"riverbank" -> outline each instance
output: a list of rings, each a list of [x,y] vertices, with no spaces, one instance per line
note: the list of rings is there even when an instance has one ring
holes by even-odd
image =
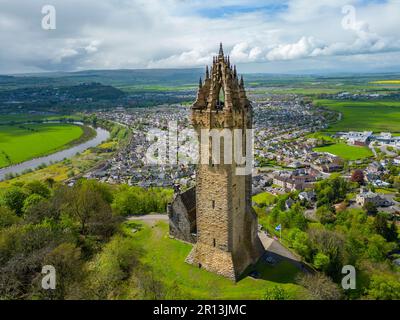
[[[29,123],[14,125],[0,125],[0,169],[19,164],[29,160],[46,156],[72,147],[83,143],[92,139],[96,136],[96,131],[92,128],[86,125],[79,123],[70,124],[55,122],[50,123]]]
[[[92,147],[94,147],[109,139],[110,134],[107,130],[100,128],[96,128],[96,137],[90,140],[61,151],[56,152],[49,155],[32,159],[15,165],[9,166],[5,168],[0,169],[0,180],[11,178],[13,175],[22,173],[29,172],[28,170],[32,170],[49,165],[55,162],[61,161],[72,157],[78,153],[80,153]]]
[[[34,169],[25,171],[12,178],[0,182],[0,188],[4,188],[16,183],[24,183],[35,180],[45,181],[46,180],[52,180],[58,182],[63,182],[80,177],[92,168],[97,166],[113,156],[114,152],[128,141],[131,134],[128,128],[126,128],[117,124],[106,123],[106,121],[99,121],[97,130],[105,130],[110,133],[109,134],[108,138],[95,146],[90,147],[83,151],[77,152],[74,153],[65,159],[63,158],[56,162],[52,162],[45,165],[40,165],[40,168],[35,167]],[[120,133],[125,130],[125,134]]]

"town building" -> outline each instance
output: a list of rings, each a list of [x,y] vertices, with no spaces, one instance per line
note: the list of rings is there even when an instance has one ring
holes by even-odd
[[[376,193],[370,191],[366,191],[363,189],[361,189],[359,194],[356,197],[356,203],[361,206],[363,206],[367,203],[372,203],[377,207],[388,207],[392,205],[393,203],[389,200],[383,197]]]

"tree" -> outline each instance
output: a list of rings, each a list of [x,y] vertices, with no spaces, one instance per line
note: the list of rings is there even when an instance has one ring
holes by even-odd
[[[343,178],[337,175],[333,175],[329,178],[316,183],[315,189],[317,196],[317,207],[330,204],[331,205],[340,201],[344,200],[349,189],[349,183]]]
[[[376,205],[372,202],[368,201],[366,203],[365,201],[363,208],[367,213],[367,214],[372,215],[376,215],[378,212]]]
[[[362,170],[358,169],[354,171],[353,172],[351,177],[351,181],[354,182],[358,183],[359,185],[363,185],[364,183],[364,174]]]
[[[28,195],[24,191],[21,187],[14,186],[12,187],[7,189],[4,193],[2,198],[2,202],[9,208],[14,211],[17,215],[21,215],[25,199],[26,199]]]
[[[45,179],[45,183],[47,184],[49,188],[53,188],[55,183],[55,180],[53,178],[49,177]]]
[[[2,228],[6,228],[10,226],[19,222],[21,220],[20,219],[14,212],[9,209],[5,207],[0,207],[0,231]]]
[[[314,256],[314,260],[313,263],[316,268],[320,270],[325,271],[327,270],[330,264],[330,257],[320,252],[319,252]]]
[[[312,274],[306,273],[308,274],[302,274],[296,278],[297,283],[307,289],[312,299],[319,300],[340,300],[342,297],[342,293],[339,288],[330,278],[326,276],[322,273],[318,273]]]
[[[327,224],[334,223],[336,219],[336,217],[333,211],[334,211],[334,207],[333,209],[332,207],[327,205],[323,205],[317,209],[316,214],[322,224]]]
[[[74,283],[82,278],[82,271],[81,269],[82,265],[81,254],[81,250],[73,244],[69,243],[62,243],[47,254],[44,260],[45,264],[54,266],[56,270],[57,283],[55,291],[51,290],[48,292],[51,298],[61,299],[65,299],[67,294],[68,290],[73,290],[72,286]]]
[[[32,181],[26,184],[25,183],[24,189],[26,189],[30,195],[34,194],[39,195],[44,198],[49,198],[51,193],[48,187],[43,183],[39,181]]]
[[[105,201],[104,196],[92,183],[81,183],[65,190],[64,200],[62,204],[63,209],[67,213],[80,224],[80,235],[87,235],[89,233],[101,236],[101,237],[106,238],[114,233],[116,220],[113,217],[111,208],[108,202]]]
[[[371,298],[378,300],[396,300],[400,299],[400,279],[396,279],[394,276],[382,275],[373,275],[371,279],[369,287],[367,291],[367,295]]]
[[[343,235],[335,231],[325,230],[327,229],[311,228],[308,232],[312,250],[320,254],[315,262],[321,266],[326,273],[334,279],[340,275],[341,268],[344,262],[344,248],[345,240]],[[329,257],[329,261],[325,257],[323,256]]]
[[[29,208],[37,204],[42,201],[43,201],[44,198],[40,195],[35,193],[30,195],[24,200],[24,203],[22,211],[25,213],[29,210]]]
[[[307,233],[295,228],[295,229],[290,230],[289,234],[288,235],[288,240],[290,241],[291,245],[294,249],[297,252],[303,257],[307,260],[310,258],[311,251],[309,238],[308,237]]]
[[[394,177],[393,180],[393,187],[399,190],[400,193],[400,176],[396,176],[398,177]]]
[[[385,259],[388,252],[395,248],[396,244],[386,242],[386,240],[380,235],[376,234],[369,236],[368,241],[367,251],[366,253],[369,258],[377,262],[382,261]]]
[[[389,227],[388,223],[388,219],[384,213],[380,213],[375,217],[374,224],[375,232],[385,238],[389,242],[398,240],[397,239],[397,228],[395,222],[393,221]]]

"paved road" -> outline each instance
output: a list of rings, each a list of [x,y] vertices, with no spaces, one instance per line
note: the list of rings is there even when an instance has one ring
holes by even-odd
[[[169,219],[167,214],[150,214],[146,215],[136,216],[131,216],[126,219],[130,220],[134,220],[149,221],[168,221]]]

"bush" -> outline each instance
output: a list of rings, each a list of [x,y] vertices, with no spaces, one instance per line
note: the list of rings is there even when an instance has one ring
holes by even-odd
[[[289,293],[279,286],[274,286],[266,291],[264,299],[267,300],[289,300],[290,298],[290,297]]]
[[[321,273],[317,273],[315,274],[301,274],[297,279],[297,283],[307,289],[310,295],[310,298],[317,300],[340,300],[342,297],[342,293],[337,284],[336,284],[328,277]]]
[[[13,186],[6,190],[3,195],[2,199],[1,199],[4,205],[15,212],[17,215],[21,215],[23,211],[24,202],[28,195],[21,187]]]
[[[380,300],[396,300],[400,299],[400,279],[396,279],[396,278],[392,276],[378,275],[374,275],[371,279],[369,287],[367,290],[367,294],[370,298]]]

